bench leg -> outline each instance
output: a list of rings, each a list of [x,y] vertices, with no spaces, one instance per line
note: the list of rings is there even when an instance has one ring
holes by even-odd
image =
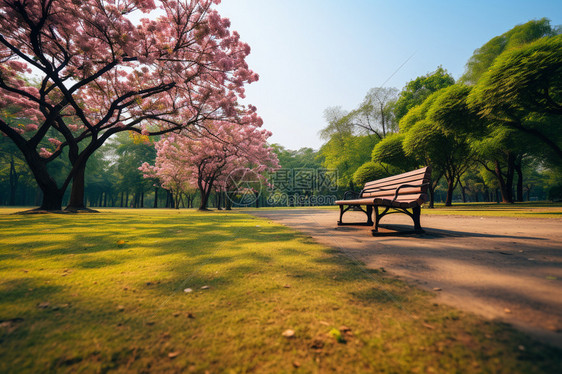
[[[372,226],[373,225],[372,214],[373,210],[373,206],[367,205],[366,208],[366,213],[368,218],[367,219],[367,224],[368,226]]]
[[[378,227],[380,219],[379,214],[378,206],[374,206],[375,216],[375,227],[373,231],[374,232],[378,232]]]
[[[344,210],[344,206],[342,205],[338,206],[340,207],[340,217],[338,223],[338,225],[342,225],[343,223],[342,218],[345,211]]]
[[[412,218],[414,222],[414,230],[418,233],[424,233],[424,231],[422,228],[420,223],[421,207],[413,207],[415,208],[412,208],[413,215],[412,213]]]
[[[340,217],[338,223],[337,221],[338,226],[346,225],[365,226],[371,226],[374,224],[372,218],[372,209],[373,207],[368,205],[366,206],[366,210],[361,209],[359,205],[348,205],[347,208],[344,208],[344,204],[340,205]],[[367,215],[367,222],[351,223],[343,223],[343,214],[353,207],[359,207],[361,211]]]

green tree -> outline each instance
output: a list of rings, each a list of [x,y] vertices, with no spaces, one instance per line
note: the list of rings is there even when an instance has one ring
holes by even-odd
[[[489,121],[530,135],[547,146],[556,157],[557,162],[562,161],[562,134],[560,126],[562,119],[562,34],[554,37],[544,38],[515,49],[509,50],[499,56],[489,70],[482,76],[469,98],[469,104]]]
[[[370,161],[365,163],[360,167],[356,171],[353,175],[353,179],[354,183],[358,186],[362,186],[367,182],[383,178],[402,173],[403,170],[388,164],[377,163]]]
[[[329,141],[320,148],[319,155],[323,166],[328,169],[336,169],[338,173],[338,185],[343,186],[348,186],[354,190],[353,179],[353,175],[358,168],[366,162],[370,160],[371,154],[374,147],[378,143],[378,138],[368,135],[360,135],[336,134],[331,137]]]
[[[533,20],[521,25],[516,26],[502,35],[493,38],[481,47],[475,50],[472,56],[467,63],[465,73],[460,79],[461,82],[470,85],[476,84],[480,78],[494,63],[497,57],[501,55],[504,51],[529,43],[546,36],[552,36],[558,33],[560,30],[551,27],[549,19],[544,18],[539,20]]]
[[[379,140],[379,138],[372,135],[359,135],[358,130],[351,120],[352,116],[347,112],[343,111],[340,107],[331,107],[326,109],[324,114],[328,124],[320,133],[320,137],[327,141],[320,149],[317,157],[321,160],[322,166],[328,169],[335,169],[338,173],[338,186],[354,189],[353,180],[353,174],[361,165],[370,160],[372,150]]]
[[[394,105],[394,114],[396,121],[400,122],[403,117],[413,108],[423,103],[431,94],[451,85],[455,83],[454,78],[444,69],[440,66],[435,71],[419,77],[409,82],[400,93],[396,102]]]
[[[153,165],[156,157],[156,150],[151,140],[147,137],[130,132],[130,133],[118,135],[118,142],[114,145],[117,158],[116,162],[117,166],[117,173],[119,180],[118,182],[121,192],[126,194],[126,206],[132,205],[132,207],[139,208],[144,207],[144,199],[145,193],[154,185],[154,180],[145,178],[139,168],[145,161]],[[132,193],[132,200],[130,205],[128,199],[130,193]],[[157,199],[157,190],[155,190],[155,199]]]
[[[306,147],[298,150],[290,150],[278,144],[272,144],[273,151],[278,157],[280,168],[291,169],[297,169],[310,168],[317,169],[321,167],[321,162],[318,158],[318,152],[311,148]]]
[[[369,90],[361,104],[347,115],[346,121],[348,121],[356,127],[363,133],[376,135],[379,139],[383,139],[389,133],[397,130],[396,122],[393,111],[397,96],[398,91],[394,88],[376,87]]]
[[[443,89],[431,95],[427,100],[430,103],[420,106],[421,112],[417,115],[418,120],[407,128],[403,144],[406,155],[424,160],[425,164],[432,165],[435,174],[443,176],[447,183],[447,193],[445,205],[449,207],[452,203],[453,192],[459,182],[461,177],[470,165],[474,162],[467,137],[467,133],[471,131],[478,119],[475,115],[472,115],[466,103],[466,99],[470,91],[469,87],[457,84]],[[404,118],[405,122],[411,118]]]

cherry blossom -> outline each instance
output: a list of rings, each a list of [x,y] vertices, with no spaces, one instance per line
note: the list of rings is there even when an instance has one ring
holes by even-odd
[[[250,70],[245,60],[251,48],[241,41],[239,35],[229,29],[231,23],[213,8],[218,0],[129,0],[109,1],[87,0],[5,0],[0,3],[0,126],[0,132],[9,137],[23,153],[44,197],[41,209],[60,210],[64,192],[72,181],[71,206],[80,207],[83,203],[84,170],[88,159],[110,136],[121,131],[132,131],[150,136],[163,134],[226,118],[231,122],[246,125],[259,120],[254,107],[244,109],[237,101],[244,96],[244,85],[257,81],[258,75]],[[62,184],[58,184],[48,172],[47,163],[66,154],[72,167]],[[23,129],[17,125],[23,120],[33,123]],[[52,142],[50,149],[47,134],[62,143]],[[33,72],[35,79],[25,79]]]
[[[201,196],[200,210],[206,210],[209,196],[213,189],[224,191],[229,187],[229,177],[234,173],[241,174],[250,170],[265,179],[264,172],[271,171],[278,167],[278,161],[276,156],[267,144],[267,139],[271,136],[271,132],[260,128],[257,124],[247,125],[216,121],[206,123],[201,129],[183,133],[167,135],[161,140],[155,144],[157,151],[157,157],[154,167],[144,163],[139,169],[143,171],[147,178],[158,178],[164,188],[170,189],[175,196],[185,188],[198,188]]]

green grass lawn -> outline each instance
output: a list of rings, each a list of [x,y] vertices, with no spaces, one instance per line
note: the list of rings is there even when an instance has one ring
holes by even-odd
[[[422,214],[440,215],[488,216],[522,218],[562,218],[562,203],[523,202],[525,203],[504,204],[490,203],[455,203],[451,206],[447,207],[442,203],[436,203],[434,209],[425,208]],[[261,209],[272,209],[276,210],[291,209],[310,209],[333,210],[339,210],[339,206],[332,206],[310,207],[292,207],[258,208]],[[245,208],[244,211],[250,212],[256,208]]]
[[[455,203],[449,207],[444,206],[444,204],[436,204],[435,209],[424,209],[423,214],[444,215],[484,216],[523,218],[562,218],[562,204],[558,203],[546,203],[527,202],[523,203],[506,204],[486,203]]]
[[[383,269],[372,271],[339,253],[285,227],[238,212],[205,212],[162,210],[102,210],[101,214],[9,215],[13,210],[0,208],[0,372],[213,372],[436,372],[547,373],[562,372],[562,351],[539,344],[503,324],[493,323],[433,302],[431,295],[387,275]],[[293,337],[283,336],[288,330],[293,330]]]

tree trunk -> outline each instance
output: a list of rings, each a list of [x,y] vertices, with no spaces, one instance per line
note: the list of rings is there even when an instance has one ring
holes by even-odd
[[[430,184],[429,189],[429,199],[430,197],[429,204],[429,208],[433,209],[434,208],[435,198],[435,190],[433,184]]]
[[[208,207],[208,201],[210,193],[207,193],[204,188],[202,189],[200,189],[201,199],[199,210],[203,210],[204,211],[208,210],[207,205]]]
[[[449,179],[448,181],[447,179],[447,192],[445,206],[451,206],[452,204],[453,191],[455,186],[454,180],[453,179]]]
[[[506,191],[508,194],[508,199],[510,203],[514,203],[513,190],[513,184],[515,172],[515,158],[511,152],[508,155],[508,168],[506,178]]]
[[[461,191],[461,192],[463,203],[464,203],[468,202],[466,200],[466,194],[465,185],[464,187],[462,183],[459,179],[459,183],[458,183],[460,187]]]
[[[42,201],[39,210],[54,211],[58,211],[62,210],[62,202],[64,195],[65,188],[59,188],[56,182],[48,172],[45,162],[34,152],[23,152],[27,163],[42,193]]]
[[[12,206],[16,205],[16,194],[18,182],[19,177],[15,169],[15,165],[13,156],[11,156],[10,163],[9,179],[10,191],[9,203],[8,205]]]
[[[516,199],[519,203],[524,201],[523,196],[524,191],[523,190],[523,177],[522,166],[520,162],[515,164],[515,170],[518,176],[517,185]]]
[[[85,172],[86,165],[84,162],[84,165],[76,169],[76,172],[73,178],[70,198],[68,206],[64,209],[68,211],[72,211],[87,210],[84,204]]]
[[[232,202],[230,198],[228,197],[226,191],[225,193],[225,198],[226,208],[224,209],[228,210],[232,210]]]
[[[500,186],[501,200],[501,202],[506,203],[512,203],[511,197],[511,193],[509,191],[508,187],[512,186],[508,186],[502,175],[500,166],[499,161],[495,160],[495,174]]]
[[[154,188],[154,193],[155,195],[153,208],[158,208],[158,188],[156,185]]]

